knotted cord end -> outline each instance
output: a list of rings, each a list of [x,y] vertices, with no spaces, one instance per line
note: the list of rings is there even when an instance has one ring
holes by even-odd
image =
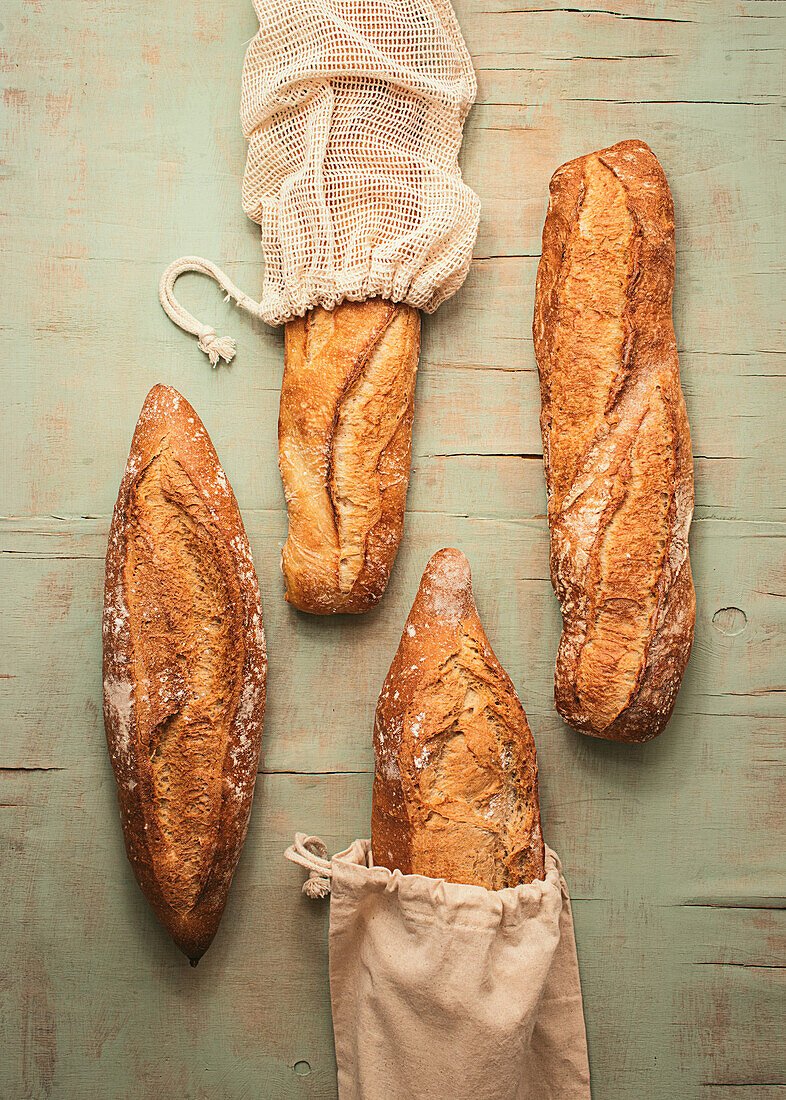
[[[318,877],[313,877],[315,873],[311,872],[309,877],[304,883],[302,887],[302,893],[312,900],[320,900],[329,896],[331,891],[330,882],[326,879]]]
[[[326,898],[331,893],[332,864],[327,857],[327,847],[319,837],[296,833],[293,845],[286,849],[284,857],[309,871],[309,877],[303,885],[302,892],[311,899],[318,900]]]
[[[199,349],[207,355],[211,364],[215,368],[222,358],[228,364],[236,353],[236,342],[230,337],[217,337],[215,330],[208,329],[199,337],[198,344]]]

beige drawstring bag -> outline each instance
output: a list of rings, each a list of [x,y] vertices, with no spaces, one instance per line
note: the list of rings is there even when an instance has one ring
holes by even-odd
[[[375,297],[407,303],[430,314],[459,288],[467,275],[478,227],[480,200],[462,181],[457,159],[465,120],[476,94],[476,75],[449,0],[253,0],[261,28],[247,50],[242,79],[241,118],[249,149],[242,190],[244,211],[260,225],[265,264],[261,301],[246,296],[213,264],[196,256],[179,259],[161,276],[160,301],[173,322],[195,335],[213,365],[232,358],[236,346],[182,309],[174,297],[174,282],[186,270],[211,275],[240,307],[277,326],[319,305],[330,309],[343,300],[360,301]]]
[[[311,872],[303,891],[315,899],[330,894],[329,951],[330,985],[340,1100],[590,1100],[589,1072],[581,993],[570,901],[557,856],[547,847],[545,880],[496,891],[374,867],[369,840],[359,840],[329,861],[323,841],[299,833],[285,855]]]

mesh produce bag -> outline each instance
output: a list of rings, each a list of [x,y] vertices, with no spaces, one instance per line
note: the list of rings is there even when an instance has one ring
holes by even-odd
[[[569,896],[557,856],[547,847],[545,880],[496,891],[374,867],[369,840],[360,840],[329,861],[322,840],[298,834],[286,857],[310,870],[303,891],[313,898],[330,894],[329,957],[331,998],[340,1100],[590,1100],[590,1082],[580,983]]]
[[[381,297],[432,312],[458,289],[468,273],[481,208],[477,196],[463,183],[457,161],[464,121],[476,94],[475,73],[449,0],[254,0],[261,28],[248,48],[243,71],[241,113],[249,148],[243,187],[243,209],[260,224],[265,264],[261,301],[244,294],[213,262],[191,255],[173,262],[161,277],[158,297],[173,323],[194,335],[213,366],[233,358],[236,344],[190,314],[175,298],[174,281],[188,270],[211,276],[241,308],[272,324],[280,324],[318,305],[330,309],[342,301]]]
[[[449,0],[254,0],[261,28],[247,51],[243,73],[241,117],[249,148],[243,187],[243,208],[261,227],[265,267],[260,316],[277,325],[319,304],[330,309],[343,299],[358,300],[380,296],[431,312],[460,286],[468,271],[479,215],[479,200],[461,179],[457,162],[463,124],[477,90],[472,65]]]

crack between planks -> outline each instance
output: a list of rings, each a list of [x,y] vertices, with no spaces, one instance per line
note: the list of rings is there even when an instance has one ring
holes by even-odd
[[[763,100],[753,101],[737,100],[731,101],[675,99],[623,99],[602,97],[570,98],[563,100],[568,102],[584,103],[588,102],[605,103],[625,105],[643,105],[648,104],[659,105],[722,105],[735,106],[739,105],[752,106],[769,106],[774,105]]]
[[[769,1087],[782,1087],[786,1086],[786,1081],[781,1081],[768,1080],[764,1081],[726,1081],[722,1082],[710,1081],[706,1081],[700,1082],[701,1087],[724,1088],[733,1088],[760,1087],[764,1086]]]
[[[691,908],[701,908],[741,910],[758,910],[765,909],[778,911],[786,909],[786,898],[774,896],[760,896],[736,899],[720,898],[711,898],[699,900],[693,900],[677,903],[673,903],[668,907]]]
[[[472,262],[487,261],[494,261],[510,259],[540,259],[541,253],[506,253],[502,254],[495,254],[472,256]],[[499,129],[509,130],[514,128],[508,127],[506,128],[496,128]],[[494,128],[488,127],[489,130]]]
[[[415,456],[415,462],[421,459],[442,458],[512,458],[528,460],[536,460],[542,463],[543,455],[538,453],[526,453],[508,452],[500,453],[478,452],[435,452]]]
[[[260,768],[256,774],[263,775],[297,775],[308,776],[313,775],[317,776],[324,775],[368,775],[373,774],[373,767],[363,769],[339,769],[317,770]],[[67,769],[60,766],[0,766],[0,773],[32,773],[61,772]]]
[[[765,697],[771,694],[777,694],[786,692],[786,687],[767,687],[745,692],[729,691],[717,693],[703,693],[708,698],[739,697],[745,697],[758,698]]]
[[[786,969],[786,963],[764,964],[733,961],[697,961],[692,964],[696,966],[721,966],[738,967],[748,969],[754,969],[777,970]]]
[[[314,776],[369,775],[373,774],[373,768],[361,769],[314,770],[288,769],[270,769],[265,768],[257,770],[259,775],[281,775],[306,776]]]
[[[47,772],[59,772],[67,769],[57,766],[0,766],[0,773],[13,773],[20,772],[24,773]]]
[[[15,550],[3,548],[0,552],[0,555],[31,560],[72,560],[76,561],[85,560],[104,560],[106,555],[100,554],[43,554],[32,552]]]
[[[617,55],[612,56],[596,55],[550,56],[548,60],[557,61],[596,60],[605,61],[612,61],[632,59],[638,60],[655,58],[659,59],[676,57],[679,55],[673,54],[645,53],[647,54]]]
[[[561,13],[587,15],[600,14],[626,20],[665,23],[694,23],[698,22],[692,19],[634,15],[607,9],[584,8],[578,7],[560,7],[558,8],[546,8],[502,9],[495,11],[484,11],[480,14],[488,15],[535,14],[552,14]]]

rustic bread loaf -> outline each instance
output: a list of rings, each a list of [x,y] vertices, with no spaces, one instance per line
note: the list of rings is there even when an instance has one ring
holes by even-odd
[[[491,650],[474,602],[468,561],[460,551],[446,548],[434,555],[428,564],[379,699],[374,732],[375,760],[372,813],[372,851],[376,865],[496,890],[544,877],[544,852],[539,812],[535,747],[526,717],[512,684]]]
[[[282,558],[288,601],[300,609],[317,614],[364,612],[376,604],[384,593],[401,538],[410,462],[415,383],[420,341],[419,311],[378,298],[362,302],[344,302],[330,311],[318,308],[286,324],[285,347],[286,362],[281,394],[279,425],[279,461],[289,516],[289,531]]]
[[[534,336],[542,396],[541,424],[548,494],[552,582],[562,607],[563,629],[556,666],[555,693],[557,709],[565,720],[581,732],[620,741],[644,742],[661,732],[668,723],[691,649],[695,616],[695,599],[688,554],[688,535],[693,509],[693,479],[690,435],[680,381],[672,312],[675,260],[673,205],[667,181],[655,156],[643,142],[631,140],[567,163],[552,176],[535,300]]]
[[[138,421],[112,521],[107,554],[103,631],[104,719],[128,857],[143,893],[177,945],[195,964],[208,947],[218,927],[247,828],[259,758],[266,691],[266,652],[257,579],[237,504],[209,438],[195,411],[174,389],[159,385],[149,393]]]

